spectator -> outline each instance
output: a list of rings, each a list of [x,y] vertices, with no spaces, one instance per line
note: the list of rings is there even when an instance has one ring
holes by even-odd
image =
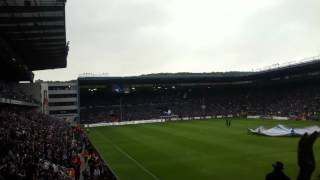
[[[272,165],[273,167],[273,171],[271,173],[267,174],[265,179],[268,180],[290,180],[290,178],[286,175],[285,175],[283,171],[284,167],[282,162],[278,161],[276,162]]]

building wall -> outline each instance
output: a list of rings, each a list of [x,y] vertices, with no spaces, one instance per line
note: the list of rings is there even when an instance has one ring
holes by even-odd
[[[78,91],[77,82],[48,82],[47,84],[46,82],[48,89],[48,114],[56,117],[61,118],[72,121],[73,120],[78,117]]]

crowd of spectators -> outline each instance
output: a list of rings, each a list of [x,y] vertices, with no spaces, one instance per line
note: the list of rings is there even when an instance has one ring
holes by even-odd
[[[36,112],[6,108],[0,111],[0,142],[1,146],[0,157],[0,180],[13,180],[17,179],[26,180],[40,179],[47,180],[73,179],[77,180],[82,176],[84,180],[89,179],[114,179],[113,175],[106,167],[103,161],[98,155],[83,131],[79,126],[72,126],[65,121],[53,118]]]
[[[157,89],[149,91],[144,90],[123,94],[113,94],[109,95],[93,94],[90,97],[92,101],[88,101],[86,105],[81,104],[81,120],[85,123],[92,123],[104,121],[108,122],[113,121],[127,121],[136,120],[159,119],[164,113],[170,109],[176,116],[180,117],[225,116],[230,115],[242,117],[250,115],[289,117],[295,119],[307,119],[319,117],[320,101],[320,86],[315,84],[310,84],[301,86],[265,86],[261,87],[257,86],[249,87],[205,87],[175,88]]]

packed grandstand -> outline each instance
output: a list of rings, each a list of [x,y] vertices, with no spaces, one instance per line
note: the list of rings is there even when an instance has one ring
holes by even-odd
[[[161,74],[157,75],[129,77],[79,77],[80,101],[80,113],[81,123],[89,124],[103,122],[133,121],[142,120],[160,119],[169,113],[176,119],[188,118],[190,119],[199,118],[234,117],[254,117],[275,118],[319,120],[320,116],[320,91],[319,80],[320,74],[319,70],[320,64],[320,60],[313,60],[313,61],[280,68],[271,69],[267,71],[263,71],[250,73],[222,73],[200,74],[185,73],[183,74]]]

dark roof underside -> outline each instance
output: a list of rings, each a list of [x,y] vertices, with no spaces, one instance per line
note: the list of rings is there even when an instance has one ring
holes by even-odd
[[[0,0],[0,49],[1,66],[6,65],[15,66],[11,64],[16,64],[22,69],[30,72],[36,70],[41,70],[58,68],[62,68],[66,67],[66,60],[68,52],[68,46],[66,42],[65,13],[65,0]]]

